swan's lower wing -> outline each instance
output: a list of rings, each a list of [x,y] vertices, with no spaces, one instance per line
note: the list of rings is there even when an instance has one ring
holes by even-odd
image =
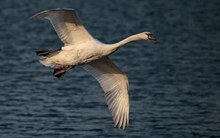
[[[98,60],[88,63],[90,64],[83,65],[83,68],[93,76],[99,83],[103,89],[105,93],[105,98],[107,102],[108,107],[112,114],[114,123],[116,127],[123,128],[128,127],[129,121],[129,106],[128,85],[128,79],[126,75],[114,64],[111,61],[108,57],[105,57]]]
[[[79,17],[78,17],[76,12],[72,9],[56,9],[52,10],[48,10],[40,12],[33,16],[32,17],[32,18],[47,19],[50,21],[58,35],[62,42],[66,45],[70,45],[70,44],[74,45],[76,43],[84,42],[92,39],[92,36],[89,34],[80,21]]]

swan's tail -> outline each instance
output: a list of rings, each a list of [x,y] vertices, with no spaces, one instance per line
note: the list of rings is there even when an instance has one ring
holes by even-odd
[[[52,55],[60,51],[62,49],[60,48],[56,49],[50,49],[40,50],[36,51],[37,56],[43,57],[41,56],[46,57],[47,57]]]
[[[50,59],[49,57],[50,57],[58,53],[61,49],[61,48],[57,49],[50,49],[40,50],[36,51],[37,56],[41,57],[40,58],[40,63],[44,65],[45,66],[50,67],[54,69],[53,75],[58,78],[60,78],[68,71],[74,67],[75,66],[66,65],[62,65],[53,63]]]
[[[61,49],[61,48],[57,49],[48,49],[40,50],[36,51],[36,55],[40,57],[40,63],[47,67],[55,68],[59,68],[63,66],[64,65],[60,66],[59,64],[56,64],[50,60],[50,56],[51,58],[52,56],[57,54]]]

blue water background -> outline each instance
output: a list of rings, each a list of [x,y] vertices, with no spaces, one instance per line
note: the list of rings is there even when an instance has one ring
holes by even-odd
[[[214,0],[147,0],[63,0],[57,1],[35,0],[0,0],[0,138],[61,138],[84,137],[121,137],[166,138],[220,138],[220,0]],[[130,92],[130,126],[125,130],[114,128],[111,115],[106,106],[103,92],[96,80],[80,68],[76,68],[67,73],[62,79],[58,80],[52,76],[52,70],[41,65],[35,54],[36,50],[52,47],[61,47],[61,43],[49,22],[37,20],[30,20],[29,17],[42,10],[67,7],[76,9],[85,26],[94,37],[105,43],[114,43],[130,35],[145,31],[151,31],[157,38],[158,42],[151,42],[141,41],[128,44],[109,57],[129,76]]]

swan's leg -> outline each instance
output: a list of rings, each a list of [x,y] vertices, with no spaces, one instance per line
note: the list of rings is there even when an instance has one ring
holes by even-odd
[[[73,66],[66,66],[61,68],[55,69],[54,70],[53,75],[58,78],[62,78],[60,77],[64,76],[65,73],[71,69],[75,67]]]

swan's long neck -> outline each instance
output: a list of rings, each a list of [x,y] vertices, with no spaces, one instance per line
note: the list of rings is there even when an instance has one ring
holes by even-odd
[[[119,48],[130,42],[140,40],[141,39],[138,34],[134,34],[136,35],[133,35],[124,39],[123,40],[118,42],[119,43],[112,44],[108,44],[106,47],[106,52],[109,54],[113,53],[115,51]]]
[[[137,34],[135,35],[133,35],[124,39],[117,43],[113,44],[113,47],[114,45],[117,49],[118,48],[130,42],[140,40],[140,39]]]

